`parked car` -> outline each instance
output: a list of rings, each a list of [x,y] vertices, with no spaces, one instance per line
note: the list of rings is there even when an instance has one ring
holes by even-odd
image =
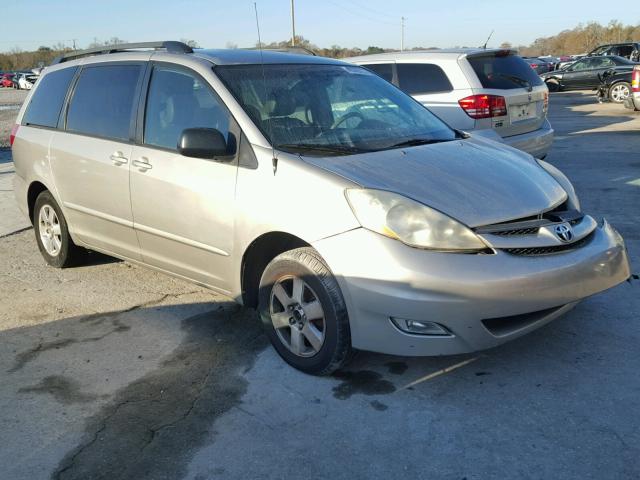
[[[578,60],[585,57],[587,55],[585,54],[580,54],[578,55],[563,56],[560,58],[560,62],[556,65],[556,70],[560,70],[565,68],[574,63]]]
[[[574,307],[582,299],[621,283],[631,275],[624,241],[611,225],[583,213],[571,182],[556,167],[501,144],[455,131],[415,100],[365,68],[324,57],[244,50],[194,50],[176,41],[103,48],[68,54],[46,69],[22,107],[11,136],[17,202],[33,223],[37,244],[46,262],[55,267],[70,266],[82,246],[189,279],[258,309],[266,333],[283,360],[307,373],[326,374],[346,364],[354,348],[399,355],[457,354],[495,346],[540,327]],[[465,69],[500,84],[502,75],[532,73],[518,56],[465,55]]]
[[[631,95],[625,100],[624,105],[625,107],[633,110],[640,111],[640,66],[635,66],[633,70],[631,82]]]
[[[562,69],[540,75],[551,92],[578,89],[597,89],[600,84],[600,75],[608,70],[631,70],[636,63],[624,58],[616,56],[594,56],[590,57],[585,57]]]
[[[626,42],[624,43],[620,43],[600,45],[589,53],[588,56],[608,56],[610,55],[623,57],[635,62],[640,62],[640,42]]]
[[[539,75],[543,73],[546,73],[553,70],[552,65],[544,60],[540,58],[536,57],[522,57],[537,74]]]
[[[556,57],[548,55],[537,57],[548,63],[550,67],[550,71],[555,69],[558,68],[558,64],[562,61],[559,57]]]
[[[508,144],[539,158],[545,157],[553,141],[553,130],[547,119],[548,91],[544,84],[531,68],[514,51],[485,49],[455,49],[415,52],[398,52],[364,56],[345,59],[352,63],[366,67],[409,94],[454,128],[466,131]]]
[[[0,79],[0,86],[4,88],[11,88],[13,87],[13,83],[12,78],[13,80],[14,74],[12,73],[4,73]]]
[[[29,90],[33,87],[39,75],[25,73],[17,74],[17,89]]]
[[[597,96],[600,102],[624,103],[631,96],[632,86],[631,88],[633,70],[624,70],[620,71],[612,70],[608,70],[601,74],[601,82],[598,88]]]

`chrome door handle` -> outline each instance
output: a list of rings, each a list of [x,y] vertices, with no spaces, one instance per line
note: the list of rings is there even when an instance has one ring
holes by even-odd
[[[119,165],[126,164],[129,160],[124,156],[122,152],[118,151],[115,152],[115,153],[110,156],[110,158],[113,162],[115,165]]]
[[[142,171],[144,171],[148,170],[152,168],[152,165],[151,165],[146,157],[141,157],[140,159],[132,161],[132,165],[138,168]]]

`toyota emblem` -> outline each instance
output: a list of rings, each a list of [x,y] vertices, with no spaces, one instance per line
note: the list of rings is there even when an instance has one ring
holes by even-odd
[[[562,242],[567,243],[571,241],[574,237],[572,229],[570,225],[565,223],[554,226],[554,231],[556,235]]]

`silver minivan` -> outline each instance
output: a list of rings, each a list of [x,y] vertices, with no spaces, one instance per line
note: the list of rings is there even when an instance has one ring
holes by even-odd
[[[516,150],[454,130],[406,94],[365,68],[327,58],[250,50],[195,50],[176,41],[113,46],[69,54],[45,69],[20,112],[11,136],[16,173],[14,188],[19,205],[33,223],[38,247],[49,265],[64,268],[78,262],[83,248],[98,251],[203,285],[257,309],[273,346],[288,363],[307,373],[327,374],[344,365],[357,349],[400,355],[456,354],[492,347],[534,330],[571,309],[580,300],[624,281],[630,274],[624,241],[611,225],[583,213],[572,185],[556,167]]]
[[[486,137],[524,151],[538,158],[545,158],[552,144],[554,132],[547,118],[548,102],[548,90],[545,84],[528,64],[512,50],[494,49],[443,49],[439,50],[394,52],[350,58],[346,61],[366,67],[393,83],[424,105],[452,127]]]

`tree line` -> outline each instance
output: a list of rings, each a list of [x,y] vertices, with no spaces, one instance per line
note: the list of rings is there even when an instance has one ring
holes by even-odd
[[[531,45],[515,47],[521,55],[529,56],[575,54],[586,53],[592,50],[600,44],[630,41],[640,41],[640,25],[625,25],[618,21],[612,21],[606,25],[602,25],[596,22],[581,24],[572,29],[563,31],[555,35],[536,39]],[[58,44],[53,46],[42,46],[34,51],[25,51],[15,48],[8,52],[0,54],[0,71],[26,70],[47,65],[57,56],[74,50],[67,45]],[[333,45],[329,47],[320,47],[301,36],[296,36],[295,42],[296,46],[308,49],[319,55],[334,58],[341,58],[387,52],[396,50],[375,46],[370,46],[365,49],[342,47],[338,45]],[[127,42],[119,38],[114,37],[106,41],[95,40],[85,48],[107,45],[112,45]],[[262,48],[279,49],[291,47],[291,38],[280,42],[263,43]],[[199,47],[195,41],[183,39],[181,40],[194,47]],[[503,42],[499,47],[506,48],[514,48],[510,42]],[[429,50],[437,47],[412,47],[412,50]],[[239,48],[234,44],[228,43],[226,48]]]

